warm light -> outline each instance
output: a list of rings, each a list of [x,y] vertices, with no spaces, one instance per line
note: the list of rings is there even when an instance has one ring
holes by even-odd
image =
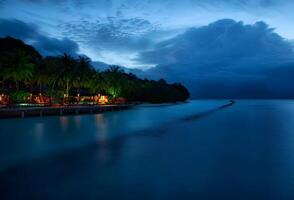
[[[77,94],[78,97],[80,97],[80,94]]]
[[[99,104],[104,104],[108,103],[108,96],[106,96],[102,95],[101,97],[100,95],[99,101],[98,99]]]

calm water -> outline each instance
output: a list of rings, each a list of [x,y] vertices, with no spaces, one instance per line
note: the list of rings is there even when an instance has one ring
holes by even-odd
[[[228,101],[194,101],[183,104],[156,106],[139,106],[131,110],[94,115],[0,120],[0,199],[102,199],[132,199],[136,200],[163,199],[276,199],[294,199],[294,101],[253,101],[239,101],[233,106],[221,108]]]

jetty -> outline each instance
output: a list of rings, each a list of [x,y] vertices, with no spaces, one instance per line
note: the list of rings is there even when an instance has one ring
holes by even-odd
[[[115,111],[124,110],[132,107],[134,105],[132,104],[124,104],[122,105],[79,105],[69,106],[47,107],[26,107],[0,108],[0,119],[11,118],[18,118],[35,117],[54,116],[75,115],[86,114],[90,114],[101,113],[109,111]]]

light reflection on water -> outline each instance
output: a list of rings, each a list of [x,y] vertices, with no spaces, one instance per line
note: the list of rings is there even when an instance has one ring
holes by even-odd
[[[81,116],[79,115],[75,116],[74,115],[74,120],[77,127],[81,127]]]
[[[294,199],[294,134],[292,125],[294,117],[294,101],[252,101],[238,101],[234,106],[218,109],[227,101],[195,101],[185,104],[165,106],[140,106],[131,110],[93,115],[6,120],[0,121],[2,129],[0,133],[0,185],[4,185],[0,190],[4,200],[20,197],[28,199]]]
[[[101,162],[105,162],[109,156],[108,154],[109,152],[107,148],[108,146],[108,141],[109,139],[107,133],[108,126],[104,116],[103,114],[99,114],[95,116],[96,131],[95,135],[97,140],[96,141],[99,146],[99,150],[97,153],[98,158]]]
[[[69,118],[65,116],[61,116],[63,117],[59,117],[60,121],[60,124],[62,128],[63,132],[66,132],[69,124]]]

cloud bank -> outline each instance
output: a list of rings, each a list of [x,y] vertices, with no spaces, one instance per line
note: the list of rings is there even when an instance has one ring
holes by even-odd
[[[59,55],[65,53],[75,56],[78,54],[79,48],[77,43],[67,38],[58,39],[51,37],[46,36],[46,35],[41,33],[37,26],[33,24],[29,24],[19,20],[9,19],[0,19],[0,37],[10,36],[21,39],[30,44],[34,46],[42,55],[46,56],[55,55]]]
[[[148,75],[155,78],[164,77],[170,81],[180,81],[186,84],[191,91],[194,97],[205,98],[240,97],[244,98],[261,97],[292,97],[294,71],[294,61],[293,46],[287,41],[276,33],[265,22],[258,22],[252,25],[249,25],[229,19],[225,19],[197,28],[191,28],[184,33],[169,40],[159,43],[154,50],[142,53],[139,58],[141,62],[152,63],[158,63],[158,66],[147,71]]]

